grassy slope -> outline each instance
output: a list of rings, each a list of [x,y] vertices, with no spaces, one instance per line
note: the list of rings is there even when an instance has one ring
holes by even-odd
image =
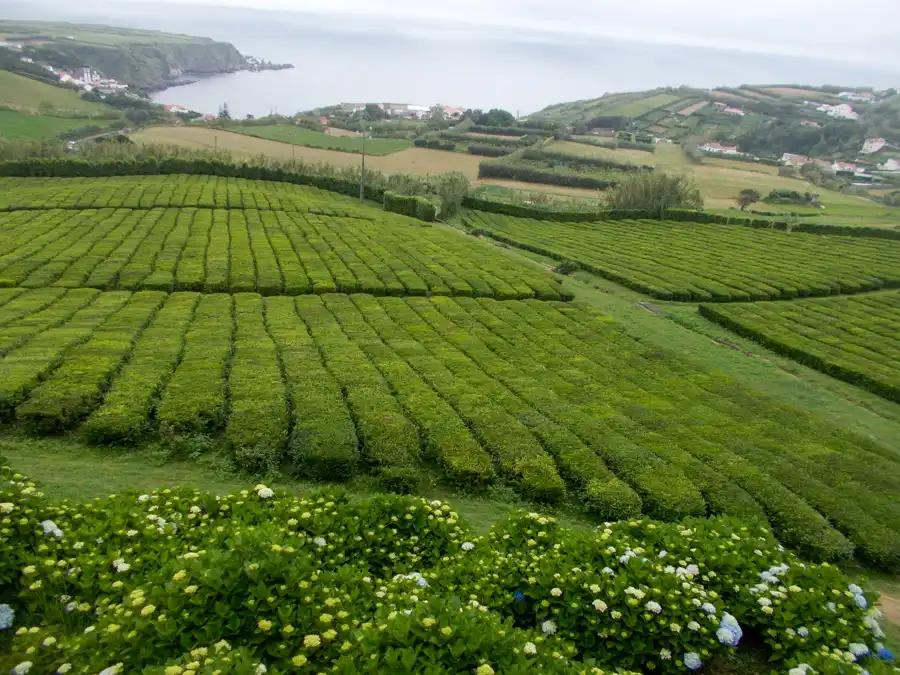
[[[37,35],[46,36],[48,40],[74,38],[75,42],[101,46],[142,43],[141,44],[162,42],[192,44],[213,42],[208,38],[203,38],[157,31],[108,26],[96,24],[75,24],[63,22],[23,21],[0,21],[0,37],[5,36],[11,41],[15,41],[17,35]]]
[[[89,119],[67,119],[37,115],[0,109],[0,138],[14,140],[30,140],[51,139],[55,138],[61,133],[68,130],[93,124]]]
[[[362,139],[355,136],[333,136],[294,125],[274,125],[270,126],[237,126],[229,129],[234,132],[276,141],[317,148],[360,153],[363,146]],[[402,139],[383,139],[375,138],[366,140],[365,145],[366,153],[376,156],[385,156],[412,147],[412,142]]]
[[[566,141],[558,141],[545,146],[545,150],[579,156],[591,157],[651,166],[655,164],[654,153],[631,149],[617,149]]]
[[[82,100],[77,92],[67,89],[46,84],[6,71],[0,70],[0,105],[14,107],[29,111],[38,111],[40,105],[44,102],[52,104],[56,109],[57,115],[73,111],[84,114],[96,114],[108,112],[112,109],[100,103],[89,102]]]

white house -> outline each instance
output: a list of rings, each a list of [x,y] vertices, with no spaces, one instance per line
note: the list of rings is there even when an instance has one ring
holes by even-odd
[[[415,117],[418,119],[428,119],[431,114],[431,108],[427,106],[417,105],[408,105],[407,110],[410,115]]]
[[[780,161],[787,166],[797,167],[801,167],[810,162],[809,156],[807,156],[789,153],[784,153]]]
[[[803,126],[815,128],[820,128],[823,126],[819,123],[814,121],[806,120],[802,120],[800,123],[801,126]]]
[[[20,56],[20,61],[26,63],[34,63],[33,59],[29,57],[22,56],[21,58]]]
[[[863,154],[873,154],[885,147],[887,141],[883,138],[867,138],[860,152]]]
[[[859,114],[855,112],[850,104],[840,104],[836,106],[829,106],[827,112],[828,115],[837,119],[844,119],[855,120],[859,118]]]
[[[900,172],[900,159],[892,158],[883,163],[879,168],[884,171],[896,172]]]
[[[745,116],[746,112],[739,108],[727,107],[722,111],[726,114],[736,116]]]
[[[465,112],[464,108],[443,105],[442,107],[445,119],[457,120],[461,119]]]
[[[837,97],[847,100],[863,102],[872,102],[875,96],[870,92],[840,92]]]
[[[68,73],[64,72],[60,72],[62,73],[59,73],[59,80],[64,83],[73,81],[73,77]]]
[[[708,142],[697,146],[697,150],[713,154],[736,155],[744,154],[738,150],[737,146],[725,146],[716,142]]]
[[[835,173],[843,172],[841,173],[855,173],[859,170],[855,163],[849,162],[836,161],[832,164],[832,168]]]

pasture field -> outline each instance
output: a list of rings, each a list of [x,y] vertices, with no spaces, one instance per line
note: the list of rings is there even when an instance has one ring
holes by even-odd
[[[0,106],[5,106],[31,112],[38,112],[42,103],[50,103],[54,108],[55,114],[63,115],[68,112],[74,112],[83,115],[93,115],[112,112],[112,108],[99,103],[84,101],[76,91],[54,86],[41,82],[4,70],[0,70]]]
[[[731,305],[725,307],[701,305],[701,313],[708,318],[738,333],[823,372],[863,387],[890,400],[900,403],[900,291],[887,291],[857,296]]]
[[[170,144],[197,149],[216,149],[229,151],[239,156],[256,156],[262,154],[281,159],[296,159],[311,163],[323,163],[341,167],[358,167],[361,163],[359,154],[297,145],[212,129],[184,125],[180,127],[160,126],[144,129],[131,135],[136,143]],[[385,156],[373,156],[366,159],[367,167],[387,173],[408,173],[420,175],[437,174],[452,171],[459,171],[472,181],[477,180],[479,163],[483,158],[465,153],[455,153],[413,147]]]
[[[615,162],[630,163],[638,165],[654,166],[654,153],[634,149],[606,147],[591,144],[566,141],[557,141],[541,148],[547,151],[567,154],[575,156],[608,159]]]
[[[560,260],[572,260],[597,274],[657,298],[687,301],[747,301],[859,292],[900,285],[900,241],[763,230],[741,226],[657,221],[609,221],[594,223],[557,223],[475,212],[465,218],[466,227],[504,242]]]
[[[361,137],[352,135],[333,135],[290,124],[260,126],[232,126],[228,129],[233,132],[275,141],[323,149],[355,153],[362,153],[363,141]],[[371,138],[365,141],[365,150],[367,155],[384,156],[412,147],[412,142],[404,139]]]
[[[25,140],[55,139],[61,133],[94,123],[88,119],[70,119],[32,114],[4,109],[0,109],[0,138],[14,141]]]
[[[613,116],[620,115],[634,118],[639,117],[652,110],[666,106],[678,101],[682,97],[675,95],[663,93],[616,104],[608,108],[603,109],[602,115]]]
[[[677,357],[643,345],[600,315],[565,303],[461,298],[397,298],[334,294],[293,298],[211,294],[45,289],[0,291],[0,336],[6,357],[0,363],[0,412],[37,432],[56,432],[83,424],[83,434],[97,442],[130,442],[159,426],[171,432],[221,431],[240,465],[253,470],[283,464],[299,475],[338,479],[369,469],[393,485],[414,483],[425,462],[434,462],[446,482],[471,487],[501,479],[526,496],[553,502],[573,490],[601,517],[629,517],[641,512],[666,521],[711,512],[769,520],[785,542],[820,558],[842,557],[854,550],[876,564],[894,566],[900,555],[900,516],[892,504],[900,483],[897,458],[879,453],[871,444],[822,427],[812,418],[779,407]]]
[[[145,178],[100,179],[96,193],[86,193],[85,183],[79,182],[83,196],[65,202],[70,208],[17,210],[0,214],[0,286],[178,290],[217,292],[258,291],[266,295],[320,293],[339,291],[397,295],[450,295],[561,298],[560,286],[546,271],[502,257],[448,227],[434,226],[369,208],[329,209],[327,199],[315,208],[317,190],[298,188],[296,201],[285,195],[278,204],[291,210],[245,208],[260,190],[257,185],[246,191],[219,189],[220,203],[215,198],[215,186],[240,182],[233,179],[171,176],[168,181],[152,180],[149,185],[184,188],[181,194],[146,191]],[[131,208],[101,207],[103,203],[124,204]],[[27,191],[34,205],[44,201]],[[177,208],[160,208],[156,205],[177,204]],[[77,204],[90,204],[94,208],[79,208]],[[210,208],[217,203],[230,208]]]

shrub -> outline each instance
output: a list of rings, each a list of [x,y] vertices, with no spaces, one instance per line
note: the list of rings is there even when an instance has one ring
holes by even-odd
[[[631,174],[620,182],[616,187],[607,194],[607,203],[611,209],[638,209],[662,213],[667,209],[688,208],[703,208],[703,200],[693,178],[684,174],[671,175],[660,172]]]
[[[384,206],[385,210],[397,213],[428,222],[434,221],[436,216],[436,209],[430,201],[422,197],[414,196],[401,195],[391,192],[385,192],[384,197]]]

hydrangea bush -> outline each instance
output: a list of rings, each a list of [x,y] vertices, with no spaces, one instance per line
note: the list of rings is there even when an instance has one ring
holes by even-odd
[[[487,536],[477,536],[447,503],[395,496],[352,501],[340,493],[294,498],[262,485],[223,497],[180,488],[113,495],[81,504],[51,501],[22,476],[5,467],[0,472],[0,616],[0,631],[10,636],[15,673],[191,675],[221,673],[364,673],[583,674],[699,671],[717,655],[739,648],[746,632],[753,632],[782,673],[890,672],[874,599],[832,566],[806,563],[779,545],[769,530],[726,518],[690,519],[674,525],[641,520],[607,523],[591,532],[564,529],[552,518],[525,512],[495,525]]]

